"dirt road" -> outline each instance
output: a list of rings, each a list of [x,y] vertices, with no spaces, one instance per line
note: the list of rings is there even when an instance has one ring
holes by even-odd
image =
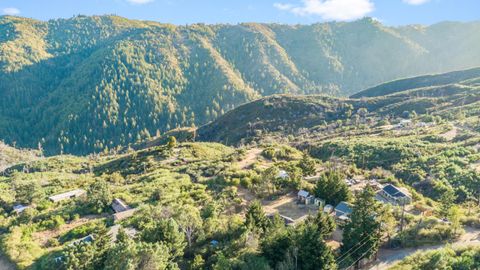
[[[431,251],[443,248],[447,246],[447,244],[439,244],[441,245],[428,246],[413,248],[398,249],[394,250],[390,249],[381,249],[379,252],[379,261],[373,266],[368,269],[373,270],[386,270],[393,266],[405,258],[417,252]],[[460,237],[460,239],[450,244],[451,247],[456,248],[472,246],[480,246],[480,230],[471,228],[465,228],[466,233]]]

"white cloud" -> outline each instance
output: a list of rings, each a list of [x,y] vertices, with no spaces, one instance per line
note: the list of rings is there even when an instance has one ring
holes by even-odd
[[[294,6],[290,4],[276,3],[274,3],[274,7],[280,10],[292,10],[290,9],[294,8]]]
[[[132,4],[141,5],[149,3],[155,1],[153,0],[125,0],[128,2]]]
[[[288,11],[300,16],[316,15],[321,17],[326,20],[332,20],[347,21],[361,18],[368,14],[374,10],[374,3],[370,0],[302,0],[302,5],[296,5],[280,3],[275,3],[273,6],[280,10]]]
[[[408,4],[411,5],[421,5],[426,3],[430,1],[431,0],[403,0],[403,2]]]
[[[20,14],[20,10],[16,8],[10,7],[8,8],[6,8],[2,9],[2,14],[5,15],[10,15],[15,16],[13,15],[18,15]]]

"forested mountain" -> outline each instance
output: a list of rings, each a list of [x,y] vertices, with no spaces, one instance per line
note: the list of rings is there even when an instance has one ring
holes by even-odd
[[[442,23],[427,27],[421,26],[387,27],[369,18],[349,23],[328,23],[308,25],[249,24],[231,25],[197,25],[178,26],[142,21],[135,21],[113,16],[76,17],[45,22],[16,17],[2,16],[0,22],[0,138],[23,147],[36,147],[40,141],[47,153],[66,152],[84,154],[123,146],[176,127],[205,124],[238,105],[271,94],[327,94],[346,95],[385,81],[419,74],[434,73],[463,69],[480,65],[480,23]]]

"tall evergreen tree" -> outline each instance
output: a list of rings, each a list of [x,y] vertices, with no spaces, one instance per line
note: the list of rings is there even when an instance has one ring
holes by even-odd
[[[339,262],[343,266],[357,263],[363,258],[370,258],[376,254],[380,245],[381,235],[381,220],[379,214],[380,210],[379,205],[375,198],[375,191],[368,185],[360,194],[355,202],[350,220],[346,225],[344,229],[342,244],[341,248],[342,258]]]

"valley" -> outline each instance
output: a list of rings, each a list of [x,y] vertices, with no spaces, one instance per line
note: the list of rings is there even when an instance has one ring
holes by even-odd
[[[480,270],[480,25],[477,1],[382,0],[266,0],[262,1],[146,0],[84,1],[24,0],[0,2],[0,270],[378,270]]]

